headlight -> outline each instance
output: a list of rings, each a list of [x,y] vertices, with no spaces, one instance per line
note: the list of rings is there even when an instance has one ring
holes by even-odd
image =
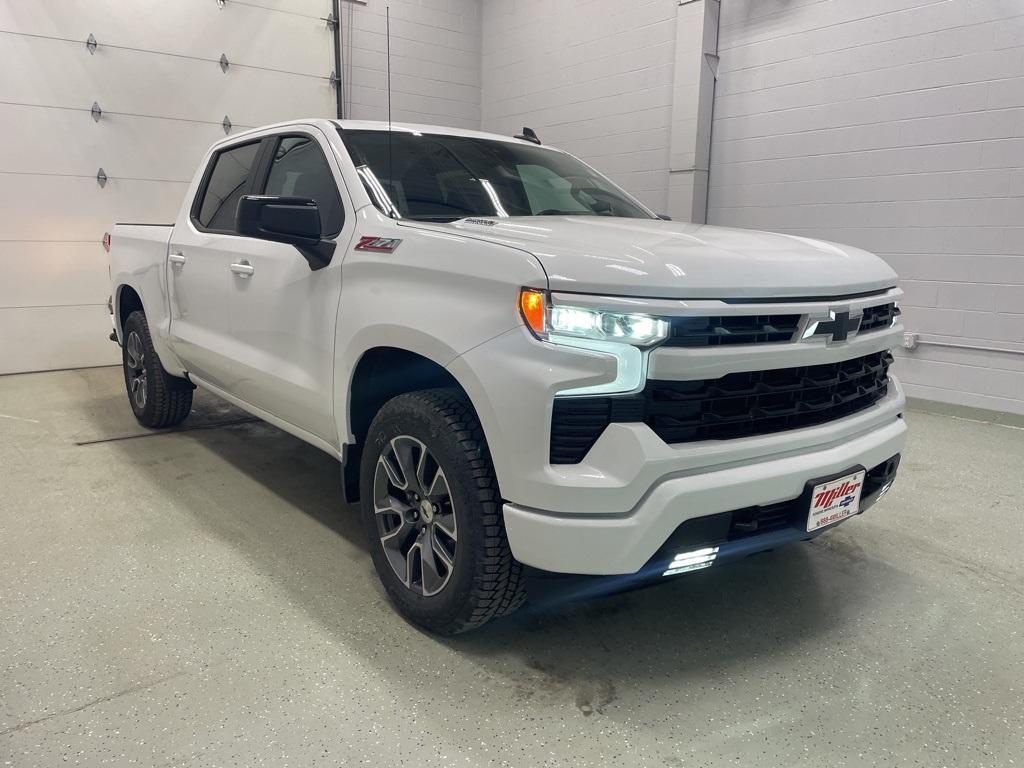
[[[539,338],[548,339],[553,336],[586,339],[604,342],[617,342],[647,347],[668,337],[669,324],[664,320],[642,314],[608,312],[586,308],[560,305],[548,307],[543,292],[523,288],[520,297],[520,308],[528,326]]]
[[[563,389],[557,392],[557,396],[578,396],[635,392],[642,388],[646,375],[648,347],[667,338],[670,326],[665,320],[642,314],[600,311],[588,308],[559,305],[548,306],[545,292],[522,288],[519,303],[520,312],[527,325],[537,338],[555,344],[611,355],[616,359],[616,374],[613,380],[597,384]]]

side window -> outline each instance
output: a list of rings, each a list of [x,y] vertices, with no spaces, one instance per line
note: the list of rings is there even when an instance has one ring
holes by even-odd
[[[259,141],[221,151],[213,159],[213,168],[208,178],[198,212],[197,219],[200,226],[207,229],[231,232],[235,230],[235,215],[238,201],[247,191],[250,176],[260,145]]]
[[[343,222],[343,210],[333,174],[317,142],[306,136],[285,136],[279,140],[271,160],[269,172],[263,195],[310,198],[316,201],[319,207],[324,237],[333,237],[340,232]]]

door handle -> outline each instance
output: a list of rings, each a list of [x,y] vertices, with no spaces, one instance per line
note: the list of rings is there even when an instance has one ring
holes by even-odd
[[[173,253],[169,255],[168,259],[171,264],[179,266],[185,264],[186,258],[183,254],[179,252],[180,253]]]
[[[247,278],[254,273],[254,267],[246,260],[230,264],[230,270],[236,274],[243,278]]]

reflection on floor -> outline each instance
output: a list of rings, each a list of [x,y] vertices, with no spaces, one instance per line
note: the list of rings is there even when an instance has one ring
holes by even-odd
[[[0,761],[20,766],[57,764],[256,765],[568,766],[1004,765],[1021,757],[1024,674],[1022,586],[1024,431],[920,413],[908,413],[913,435],[893,491],[867,514],[814,541],[614,597],[529,610],[468,636],[447,640],[424,635],[392,613],[373,572],[357,517],[340,499],[338,465],[330,457],[259,421],[213,426],[247,417],[211,396],[200,395],[189,423],[211,428],[109,441],[143,433],[131,416],[118,369],[0,377]]]

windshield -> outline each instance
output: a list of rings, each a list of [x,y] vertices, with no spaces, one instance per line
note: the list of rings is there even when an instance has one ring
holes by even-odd
[[[391,217],[445,222],[473,216],[506,217],[514,216],[565,215],[607,216],[651,219],[652,215],[622,190],[578,160],[559,151],[512,142],[402,131],[339,130],[369,195],[379,209]]]

